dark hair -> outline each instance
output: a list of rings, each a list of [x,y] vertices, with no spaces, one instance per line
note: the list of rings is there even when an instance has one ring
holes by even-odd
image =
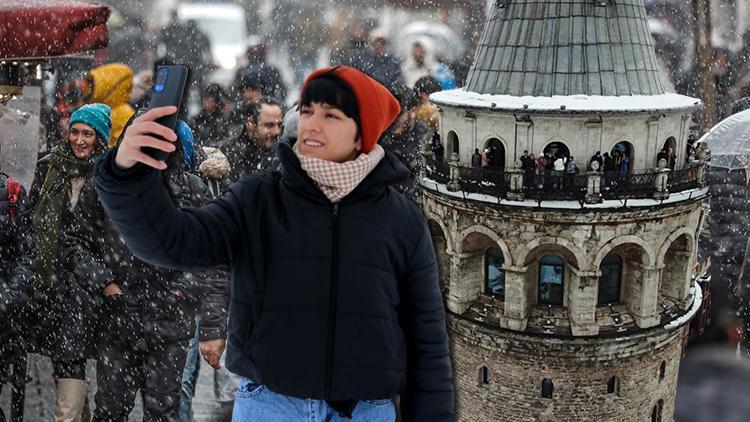
[[[309,106],[313,103],[327,104],[340,110],[348,117],[355,121],[359,134],[361,126],[359,110],[357,98],[350,87],[344,81],[329,72],[314,79],[305,85],[300,97],[299,108]]]
[[[272,97],[264,96],[255,99],[249,102],[242,105],[240,109],[240,113],[243,118],[251,118],[256,124],[259,120],[260,114],[261,109],[263,105],[273,106],[277,106],[282,110],[282,114],[284,114],[284,109],[283,105],[279,101]]]
[[[418,79],[415,84],[414,88],[414,92],[418,95],[422,93],[431,94],[442,90],[441,86],[435,79],[430,76],[425,76]]]

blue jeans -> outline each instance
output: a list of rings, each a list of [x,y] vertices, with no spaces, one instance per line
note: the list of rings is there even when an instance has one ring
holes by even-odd
[[[344,419],[323,400],[301,399],[276,393],[270,390],[263,385],[256,384],[248,378],[243,378],[237,393],[233,411],[233,422],[255,421],[274,422],[393,422],[396,418],[395,407],[391,399],[375,400],[363,400],[358,402],[352,414],[352,419]]]
[[[189,422],[193,397],[195,390],[194,382],[197,378],[196,370],[197,372],[200,356],[199,343],[199,339],[201,316],[197,314],[195,318],[196,324],[196,330],[194,336],[190,341],[188,348],[186,361],[182,376],[179,417],[180,422]]]

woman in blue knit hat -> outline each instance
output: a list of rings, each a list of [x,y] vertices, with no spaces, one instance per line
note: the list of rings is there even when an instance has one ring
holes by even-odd
[[[33,288],[39,311],[37,322],[38,331],[31,334],[39,351],[50,356],[53,361],[58,394],[54,421],[80,420],[84,409],[86,394],[85,369],[86,358],[95,358],[95,343],[94,316],[96,307],[93,296],[71,275],[62,259],[62,236],[72,222],[81,189],[87,180],[92,177],[95,159],[105,152],[112,125],[109,107],[103,104],[89,104],[81,107],[72,114],[68,125],[67,140],[60,143],[38,161],[35,179],[30,195],[34,211],[32,216],[36,241],[39,246],[37,257],[37,275]]]

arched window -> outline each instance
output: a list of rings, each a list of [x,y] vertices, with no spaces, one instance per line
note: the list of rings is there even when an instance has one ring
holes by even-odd
[[[504,171],[505,163],[505,148],[502,142],[499,139],[493,138],[486,143],[485,149],[487,150],[488,166],[489,167],[496,170]]]
[[[552,398],[553,394],[554,387],[553,382],[549,379],[545,378],[542,383],[542,398]]]
[[[491,248],[486,251],[485,258],[485,290],[486,294],[496,297],[504,297],[505,289],[505,273],[502,268],[504,261],[503,252],[497,248]]]
[[[545,147],[543,151],[544,155],[548,154],[555,158],[560,157],[570,157],[570,151],[568,147],[564,143],[560,142],[552,142]]]
[[[622,259],[616,255],[608,255],[603,260],[600,266],[601,275],[599,279],[598,292],[598,304],[601,305],[611,303],[616,303],[620,302],[621,281],[622,269]]]
[[[657,166],[658,164],[658,160],[664,158],[667,162],[667,168],[674,170],[676,162],[676,149],[677,151],[676,139],[673,137],[669,137],[665,142],[661,151],[657,155]]]
[[[480,375],[481,377],[481,383],[484,385],[488,385],[490,381],[490,377],[489,370],[486,366],[482,366]]]
[[[447,155],[449,158],[451,153],[455,153],[460,156],[459,150],[460,152],[459,143],[459,138],[455,131],[449,131],[447,139],[448,147],[446,156]]]
[[[659,380],[660,382],[665,379],[666,366],[666,362],[662,362],[659,368]]]
[[[607,384],[607,394],[619,394],[619,381],[616,376],[612,376],[609,380]]]
[[[539,304],[558,305],[563,305],[564,279],[564,262],[561,257],[548,255],[543,257],[540,261],[539,266],[539,285],[538,300]]]
[[[659,400],[656,405],[652,408],[651,418],[651,422],[661,422],[662,418],[663,408],[663,400]]]
[[[631,174],[634,167],[634,147],[628,142],[619,142],[614,146],[610,152],[610,157],[611,157],[615,175],[620,179],[624,179],[627,175]],[[609,170],[605,168],[605,171],[613,171]]]

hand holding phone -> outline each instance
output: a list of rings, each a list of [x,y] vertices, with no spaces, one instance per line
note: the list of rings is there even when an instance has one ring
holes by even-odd
[[[188,78],[188,68],[185,66],[160,66],[157,71],[149,105],[149,110],[165,106],[175,106],[179,111]],[[177,121],[177,113],[159,117],[154,121],[174,131]],[[149,147],[145,147],[141,150],[157,160],[165,162],[168,159],[169,153],[165,151]],[[152,135],[159,138],[157,133]]]

